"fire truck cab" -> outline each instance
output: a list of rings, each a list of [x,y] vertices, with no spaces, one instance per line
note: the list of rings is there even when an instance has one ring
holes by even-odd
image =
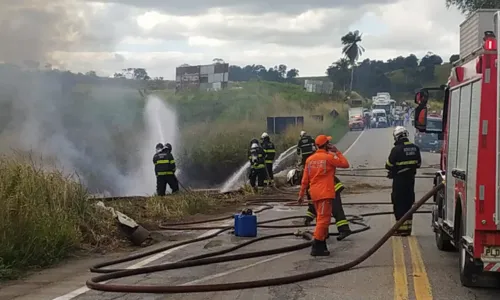
[[[416,93],[415,127],[419,132],[436,133],[442,142],[440,169],[435,175],[434,185],[444,182],[446,187],[434,196],[432,222],[437,248],[443,251],[459,251],[459,271],[462,285],[470,287],[488,286],[493,278],[497,281],[500,270],[500,140],[500,110],[498,62],[497,39],[500,12],[489,10],[478,10],[461,25],[460,60],[454,64],[447,84],[437,88],[425,88]],[[444,102],[441,131],[433,131],[427,125],[427,103],[431,89],[443,92]],[[472,50],[470,45],[475,43],[477,47]],[[467,46],[470,51],[464,51]]]

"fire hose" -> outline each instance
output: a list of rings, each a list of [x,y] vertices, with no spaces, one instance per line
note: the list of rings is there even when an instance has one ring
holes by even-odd
[[[102,268],[116,264],[133,260],[170,249],[208,239],[231,229],[232,226],[224,227],[214,234],[186,241],[144,253],[121,259],[100,264],[91,268],[91,272],[108,273],[89,279],[86,284],[90,289],[109,292],[171,294],[176,293],[194,293],[237,290],[273,286],[289,284],[313,279],[350,270],[363,262],[377,251],[395,232],[399,227],[415,213],[429,213],[424,211],[416,212],[422,205],[442,188],[444,184],[440,183],[427,193],[398,221],[392,227],[378,242],[357,258],[347,263],[330,268],[296,275],[251,281],[216,284],[170,286],[164,285],[158,286],[115,284],[104,283],[105,281],[138,275],[170,270],[252,258],[294,251],[306,248],[312,245],[310,241],[296,245],[268,250],[224,256],[217,256],[265,239],[295,235],[299,234],[286,233],[271,235],[255,239],[228,249],[187,258],[177,262],[144,267],[135,269],[119,269],[111,270]],[[359,224],[362,217],[367,216],[384,215],[391,214],[391,212],[375,212],[352,217],[350,222]],[[363,224],[363,228],[356,230],[360,232],[370,229],[369,225]],[[306,232],[301,235],[308,240],[312,239],[311,234]],[[266,223],[276,222],[277,219],[258,223],[262,227]],[[259,210],[262,211],[273,207],[269,205]],[[376,205],[368,202],[363,205]],[[280,220],[293,218],[289,217]]]

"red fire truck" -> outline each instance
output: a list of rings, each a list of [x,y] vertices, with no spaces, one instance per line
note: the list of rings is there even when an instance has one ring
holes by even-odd
[[[461,25],[460,40],[460,60],[454,64],[447,84],[438,88],[425,88],[416,93],[415,127],[417,131],[437,133],[443,144],[441,152],[441,170],[436,173],[434,184],[445,182],[445,188],[434,197],[434,206],[432,216],[432,224],[435,234],[436,246],[443,251],[459,251],[460,281],[465,286],[473,287],[490,285],[493,279],[497,279],[500,271],[500,142],[499,134],[500,122],[500,109],[497,42],[495,30],[498,34],[498,19],[500,12],[489,10],[479,10]],[[427,125],[427,102],[431,90],[438,90],[444,95],[443,122],[442,131],[432,131]],[[472,43],[479,47],[471,48]]]

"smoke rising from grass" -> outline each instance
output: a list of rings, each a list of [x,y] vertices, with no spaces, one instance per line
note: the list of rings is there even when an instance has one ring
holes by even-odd
[[[76,0],[0,0],[0,64],[0,86],[0,153],[5,153],[12,149],[30,151],[43,158],[44,162],[53,160],[69,174],[76,173],[92,191],[114,195],[124,195],[138,190],[144,193],[147,189],[151,195],[154,191],[154,181],[148,184],[135,177],[142,163],[140,151],[143,147],[144,123],[143,115],[144,101],[135,88],[116,82],[106,82],[102,79],[87,77],[46,68],[46,64],[61,67],[61,63],[53,60],[53,53],[77,50],[81,51],[111,47],[117,37],[113,37],[114,24],[111,19],[104,30],[96,30],[97,25],[92,22],[93,7]],[[155,145],[147,145],[153,149]]]
[[[75,84],[76,75],[68,73],[50,72],[25,72],[0,66],[0,107],[3,107],[1,115],[4,124],[0,128],[0,151],[4,152],[11,148],[34,152],[54,160],[68,173],[76,172],[90,189],[96,192],[104,192],[114,195],[123,195],[137,182],[131,175],[140,164],[139,149],[143,127],[142,113],[144,104],[136,90],[119,86],[115,87],[81,84]],[[151,183],[151,194],[154,190],[154,183]]]

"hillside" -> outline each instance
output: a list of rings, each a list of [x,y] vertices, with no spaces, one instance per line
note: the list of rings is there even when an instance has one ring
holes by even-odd
[[[446,83],[450,74],[451,64],[447,63],[435,67],[434,73],[435,77],[433,81],[423,82],[424,87],[439,86]],[[404,70],[396,70],[385,74],[391,81],[391,83],[402,83],[405,81]]]
[[[328,114],[334,109],[342,113],[343,107],[339,100],[343,99],[344,95],[324,95],[306,92],[300,85],[261,81],[244,82],[234,83],[229,89],[216,92],[188,92],[175,94],[171,91],[159,91],[155,92],[176,109],[183,137],[181,146],[187,150],[182,153],[181,159],[188,173],[188,177],[194,181],[211,185],[218,184],[245,162],[245,155],[248,143],[253,138],[259,138],[261,133],[267,130],[267,117],[288,116],[304,116],[304,128],[312,134],[317,134],[321,132],[332,134],[338,139],[346,132],[346,120],[342,117],[333,120]],[[296,143],[300,128],[291,129],[286,133],[273,137],[280,153]],[[314,119],[312,115],[324,115],[324,122],[320,122]]]
[[[385,75],[389,80],[391,89],[389,92],[394,95],[400,97],[407,97],[411,98],[411,93],[407,92],[403,93],[397,90],[398,86],[406,85],[407,84],[403,69],[398,69],[390,72],[386,72]],[[423,82],[421,85],[425,87],[438,86],[446,83],[451,69],[451,64],[445,63],[435,67],[434,76],[434,80],[430,81]],[[305,80],[312,80],[329,81],[328,76],[311,76],[309,77],[298,77],[297,80],[300,84],[304,84]],[[373,95],[362,95],[368,98]],[[353,90],[357,90],[355,86]]]

